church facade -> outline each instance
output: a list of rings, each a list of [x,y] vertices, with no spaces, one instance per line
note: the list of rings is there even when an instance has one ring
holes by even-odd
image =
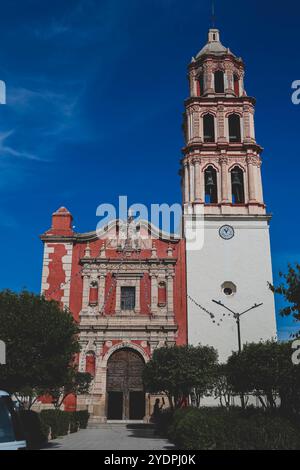
[[[236,326],[233,318],[225,317],[222,307],[214,305],[211,300],[222,300],[232,311],[241,312],[255,303],[264,304],[243,318],[242,331],[243,342],[276,337],[275,310],[273,296],[267,285],[272,279],[269,227],[270,217],[267,213],[263,198],[261,174],[261,148],[255,140],[254,123],[254,98],[247,96],[244,87],[244,63],[221,44],[218,30],[210,29],[208,42],[189,66],[190,95],[185,104],[184,126],[185,144],[181,166],[183,201],[183,236],[179,238],[161,231],[145,221],[134,221],[130,216],[125,224],[114,220],[100,231],[81,234],[74,232],[72,215],[65,207],[52,214],[52,227],[41,236],[44,246],[42,293],[49,299],[55,299],[63,306],[68,307],[79,325],[81,350],[78,360],[78,370],[90,372],[94,378],[90,395],[68,400],[67,409],[89,409],[94,421],[148,419],[156,397],[145,394],[142,379],[142,369],[156,348],[178,344],[212,345],[219,351],[220,361],[226,360],[231,351],[237,349]],[[203,247],[197,251],[189,250],[184,236],[188,224],[202,218],[204,237]]]
[[[78,358],[78,371],[91,373],[94,378],[90,395],[67,400],[67,410],[88,408],[95,422],[110,420],[140,420],[150,416],[156,397],[146,396],[143,389],[142,372],[144,364],[149,361],[154,350],[160,347],[186,344],[187,336],[185,246],[184,240],[176,239],[157,230],[148,223],[128,220],[126,224],[114,221],[101,231],[84,234],[74,233],[72,226],[72,215],[64,207],[52,215],[52,227],[41,237],[44,243],[42,291],[47,298],[56,300],[63,306],[69,308],[79,325],[81,352]]]

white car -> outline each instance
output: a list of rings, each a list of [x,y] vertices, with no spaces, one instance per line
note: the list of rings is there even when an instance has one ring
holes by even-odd
[[[20,425],[19,418],[14,408],[14,406],[9,394],[5,392],[0,390],[0,450],[14,450],[25,449],[27,445]]]

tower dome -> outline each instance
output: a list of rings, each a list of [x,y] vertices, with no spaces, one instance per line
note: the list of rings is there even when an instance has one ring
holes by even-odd
[[[207,44],[203,47],[197,55],[196,58],[197,59],[207,54],[210,54],[218,56],[226,54],[234,55],[230,50],[230,49],[225,47],[220,41],[220,33],[218,29],[209,29],[208,36],[208,40]]]

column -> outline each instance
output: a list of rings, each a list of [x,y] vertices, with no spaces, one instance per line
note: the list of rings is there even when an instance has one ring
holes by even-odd
[[[217,112],[217,141],[221,143],[225,143],[226,142],[225,123],[225,110],[224,106],[219,106]]]
[[[141,285],[141,281],[139,278],[136,283],[136,300],[135,311],[136,313],[140,313],[141,310],[140,305],[140,295],[141,290],[140,285]]]
[[[250,122],[250,111],[248,106],[244,106],[243,111],[243,119],[244,137],[244,141],[251,141]]]
[[[86,349],[89,343],[86,341],[80,341],[80,344],[81,350],[79,354],[79,358],[78,371],[81,372],[85,372],[85,367]]]
[[[256,197],[255,178],[254,171],[254,167],[257,163],[257,158],[253,155],[248,155],[247,159],[248,173],[248,177],[249,197],[249,203],[253,203],[257,202]]]
[[[189,76],[190,80],[190,96],[192,97],[196,97],[197,95],[197,89],[196,74],[196,70],[192,69]]]
[[[174,275],[173,273],[169,273],[167,277],[167,298],[168,314],[171,313],[173,314],[174,312]]]
[[[99,277],[99,284],[98,299],[99,311],[103,313],[103,314],[105,313],[104,311],[102,312],[105,306],[105,292],[106,276],[105,274],[101,274]]]
[[[224,155],[220,157],[219,162],[221,166],[221,195],[222,203],[227,203],[229,202],[228,195],[229,191],[228,184],[228,159],[226,155]]]
[[[190,202],[194,202],[195,198],[194,178],[194,166],[191,160],[189,163],[189,175],[190,193]]]
[[[212,64],[210,63],[205,63],[204,66],[204,90],[205,94],[214,94],[214,87],[212,69]]]
[[[234,85],[233,70],[231,64],[226,64],[225,67],[225,75],[226,79],[225,86],[225,93],[234,94]]]
[[[158,308],[158,288],[157,275],[152,273],[151,275],[150,273],[151,281],[151,312],[153,313],[157,313]]]
[[[101,369],[101,363],[102,355],[103,351],[104,341],[99,340],[95,340],[96,352],[95,350],[96,360],[96,369],[94,381],[94,394],[101,394],[102,392],[102,377],[103,373]]]
[[[121,312],[121,287],[120,280],[117,280],[116,285],[116,314],[120,314]],[[112,282],[114,282],[114,278],[112,278]]]
[[[189,204],[190,199],[189,188],[189,177],[188,164],[186,161],[184,164],[184,197],[186,205],[188,202]]]
[[[194,165],[194,180],[195,198],[195,202],[203,202],[203,193],[202,191],[203,187],[201,183],[201,166],[200,168],[201,163],[201,159],[197,157],[193,159]]]
[[[89,302],[89,283],[90,277],[88,274],[84,274],[83,277],[83,289],[82,306],[82,310],[84,310],[88,308]]]

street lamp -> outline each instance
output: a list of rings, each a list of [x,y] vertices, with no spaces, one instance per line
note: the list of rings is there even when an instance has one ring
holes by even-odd
[[[237,313],[232,310],[226,306],[220,301],[213,300],[211,301],[220,306],[221,306],[233,314],[234,318],[235,319],[237,324],[238,338],[238,343],[239,353],[241,353],[242,349],[241,335],[240,320],[241,316],[257,308],[261,307],[264,303],[259,304],[255,304],[251,307],[241,313]]]
[[[259,304],[255,304],[251,307],[241,313],[237,313],[232,310],[226,306],[220,301],[212,300],[214,303],[224,308],[233,314],[234,318],[235,319],[237,324],[238,337],[238,341],[239,355],[242,351],[241,333],[240,324],[240,318],[245,314],[263,305],[263,303]],[[240,396],[242,408],[245,409],[245,402],[244,395],[242,392]]]

